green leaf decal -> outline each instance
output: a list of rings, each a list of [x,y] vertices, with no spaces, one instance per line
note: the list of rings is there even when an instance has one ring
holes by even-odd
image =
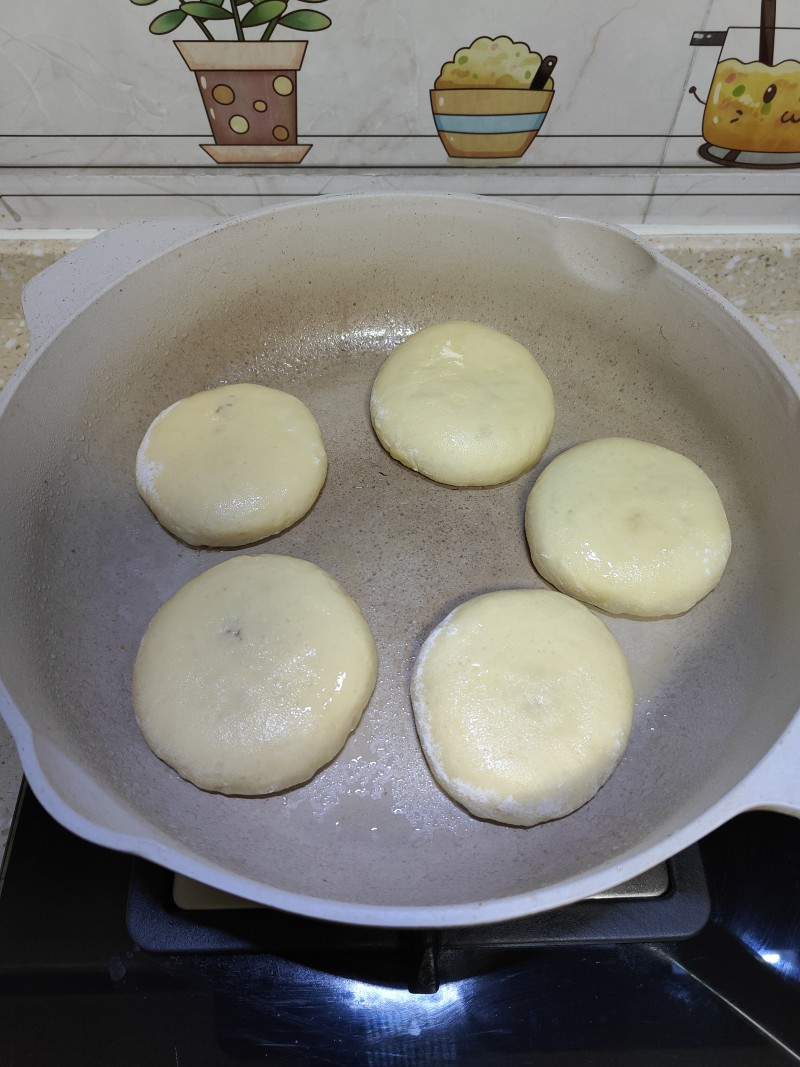
[[[282,14],[285,10],[287,5],[285,0],[261,0],[261,2],[255,4],[242,20],[242,26],[247,27],[262,25],[273,20]]]
[[[181,10],[188,15],[198,18],[213,20],[233,19],[233,17],[231,13],[218,7],[211,3],[205,2],[189,2],[182,5]]]
[[[170,10],[156,17],[150,24],[149,28],[151,33],[156,34],[163,34],[168,33],[177,28],[186,19],[186,14],[181,10]]]
[[[155,0],[131,0],[129,1],[138,6],[147,6],[157,1]],[[315,0],[311,0],[312,3]]]
[[[307,9],[300,9],[283,16],[280,20],[280,24],[295,30],[310,32],[327,29],[331,24],[331,19],[326,15]]]

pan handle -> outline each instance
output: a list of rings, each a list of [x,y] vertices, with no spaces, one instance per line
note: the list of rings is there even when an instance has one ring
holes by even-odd
[[[742,811],[760,809],[765,809],[800,817],[800,712],[798,712],[784,733],[744,780],[737,791],[737,807]]]
[[[110,229],[87,241],[72,252],[46,268],[29,281],[22,293],[23,312],[30,334],[30,352],[39,351],[70,321],[96,298],[138,267],[200,232],[208,229],[208,224],[195,220],[177,220],[172,222],[141,220]]]

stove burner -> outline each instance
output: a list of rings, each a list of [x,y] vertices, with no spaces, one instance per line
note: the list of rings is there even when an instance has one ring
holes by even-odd
[[[800,820],[763,811],[738,817],[700,842],[705,881],[691,882],[701,870],[695,849],[668,863],[669,888],[656,896],[583,902],[549,915],[486,927],[437,931],[398,931],[338,926],[264,909],[183,910],[174,905],[172,877],[155,866],[88,844],[55,824],[27,791],[20,802],[0,897],[0,1062],[20,1067],[84,1067],[89,1063],[194,1065],[268,1062],[283,1067],[382,1067],[387,1064],[520,1065],[555,1060],[579,1067],[646,1063],[648,1067],[780,1067],[800,1060]],[[647,916],[646,940],[633,940],[633,920],[617,918],[616,940],[599,939],[606,912]],[[695,903],[667,921],[686,874]],[[699,898],[711,903],[709,920],[697,931]],[[126,927],[127,920],[141,942],[161,948],[138,947]]]
[[[550,912],[499,923],[440,930],[402,930],[335,924],[253,905],[172,874],[144,860],[134,859],[127,908],[127,928],[139,948],[156,953],[275,952],[311,967],[318,956],[343,955],[350,964],[358,956],[364,977],[374,972],[374,956],[396,953],[409,991],[430,994],[439,988],[441,971],[468,975],[473,961],[481,960],[481,969],[503,966],[514,951],[546,946],[599,944],[686,938],[698,933],[709,919],[710,903],[699,852],[696,845],[671,860],[604,895]]]

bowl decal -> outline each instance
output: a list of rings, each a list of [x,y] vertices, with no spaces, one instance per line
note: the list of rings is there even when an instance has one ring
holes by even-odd
[[[554,90],[540,90],[493,88],[465,88],[461,89],[433,89],[430,94],[434,120],[438,134],[449,156],[457,158],[508,158],[521,157],[530,146],[543,124],[554,95]]]

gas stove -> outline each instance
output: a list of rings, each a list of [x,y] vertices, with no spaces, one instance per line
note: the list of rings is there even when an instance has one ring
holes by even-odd
[[[0,1063],[14,1067],[81,1064],[192,1065],[266,1062],[274,1065],[527,1064],[766,1067],[800,1062],[800,821],[766,811],[739,816],[694,847],[611,893],[539,916],[481,927],[410,931],[347,926],[297,917],[220,895],[149,863],[87,843],[53,821],[23,786],[6,857],[0,899]]]

